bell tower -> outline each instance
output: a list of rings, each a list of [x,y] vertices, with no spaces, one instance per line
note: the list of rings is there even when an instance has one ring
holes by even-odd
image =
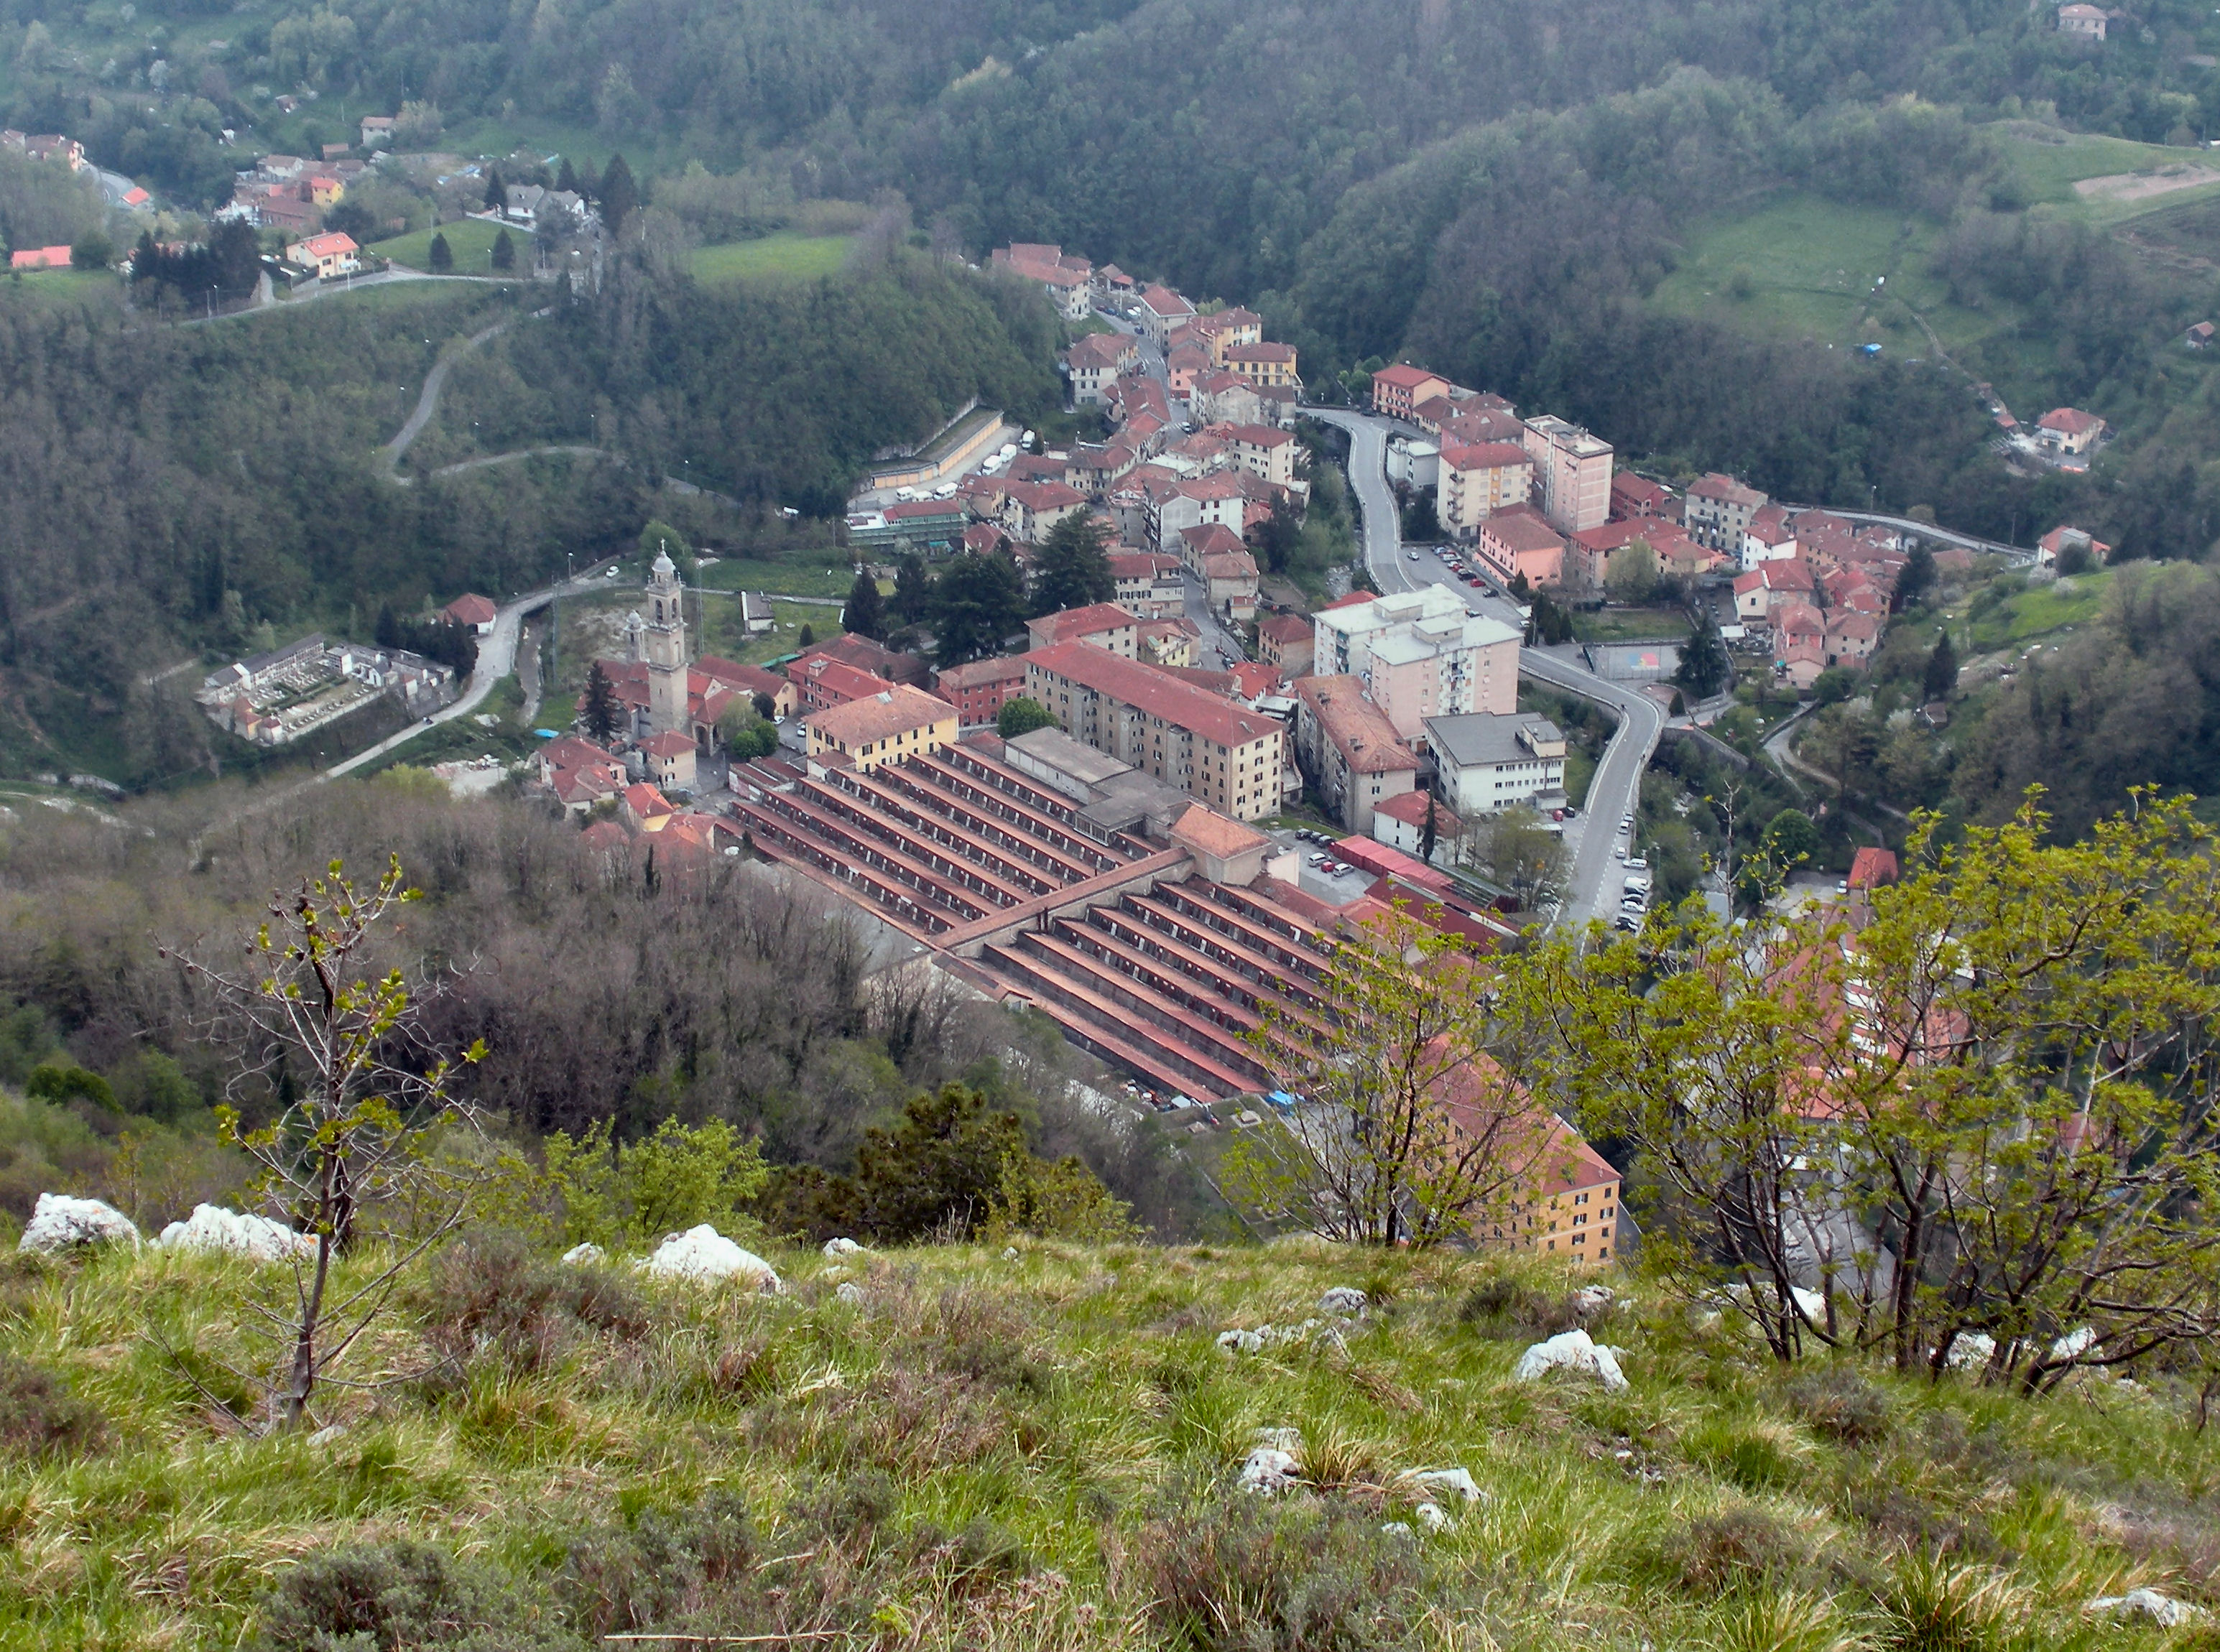
[[[691,739],[693,732],[689,714],[689,670],[690,658],[685,632],[683,589],[671,560],[665,552],[655,559],[647,587],[647,611],[638,645],[648,669],[648,707],[651,733],[679,732]]]

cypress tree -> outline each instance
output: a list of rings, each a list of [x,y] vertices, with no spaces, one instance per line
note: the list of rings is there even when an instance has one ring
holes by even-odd
[[[497,169],[489,167],[487,183],[483,199],[484,209],[498,213],[504,210],[506,203],[505,187]]]
[[[586,685],[583,718],[589,733],[596,740],[605,742],[610,739],[616,726],[617,709],[611,683],[598,660],[590,666]]]
[[[613,154],[602,179],[598,193],[604,229],[613,240],[620,234],[624,220],[636,209],[639,201],[632,172],[620,153]]]
[[[505,272],[513,270],[516,262],[514,243],[506,228],[499,231],[490,251],[490,266],[494,271]]]
[[[452,250],[443,233],[436,233],[430,243],[428,262],[430,270],[436,273],[444,273],[452,271],[454,263]]]
[[[842,614],[842,625],[847,632],[877,639],[882,636],[885,627],[882,598],[876,582],[866,570],[859,568]]]
[[[1930,701],[1947,700],[1955,691],[1959,666],[1950,637],[1946,629],[1941,635],[1926,664],[1924,684],[1926,699]]]

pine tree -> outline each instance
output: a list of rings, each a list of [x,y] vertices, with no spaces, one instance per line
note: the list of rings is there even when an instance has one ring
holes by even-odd
[[[556,185],[557,190],[576,195],[583,193],[583,187],[570,158],[566,155],[562,159]]]
[[[620,153],[613,154],[600,184],[598,194],[604,228],[612,240],[620,234],[624,220],[636,209],[639,201],[632,172]]]
[[[1699,702],[1718,693],[1727,681],[1731,667],[1714,623],[1707,614],[1681,651],[1680,659],[1672,680]]]
[[[380,649],[392,649],[401,646],[401,632],[397,618],[390,604],[381,605],[374,627],[374,642]]]
[[[859,569],[842,613],[841,620],[844,629],[850,633],[877,639],[882,636],[885,627],[882,598],[876,581],[866,570]]]
[[[914,555],[904,556],[898,565],[892,605],[895,615],[905,625],[914,625],[923,620],[932,603],[932,582],[921,560]]]
[[[1107,526],[1092,514],[1074,514],[1057,524],[1042,545],[1034,580],[1034,609],[1039,615],[1110,601],[1115,595],[1115,581],[1107,559]]]
[[[514,243],[508,229],[504,228],[498,233],[490,252],[490,267],[496,271],[507,272],[514,269],[515,255]]]
[[[816,639],[813,626],[804,622],[801,628],[798,638],[799,646],[805,649],[814,645]]]
[[[486,210],[497,213],[504,211],[506,203],[505,188],[497,169],[489,168],[483,204]]]
[[[444,273],[452,270],[453,263],[452,250],[443,233],[436,233],[430,243],[428,262],[430,270],[436,273]]]
[[[613,736],[617,724],[617,707],[612,686],[598,659],[590,666],[586,685],[583,716],[588,732],[597,741],[606,742]]]
[[[1949,635],[1946,630],[1941,633],[1926,664],[1924,684],[1926,699],[1930,701],[1947,701],[1955,690],[1960,665]]]

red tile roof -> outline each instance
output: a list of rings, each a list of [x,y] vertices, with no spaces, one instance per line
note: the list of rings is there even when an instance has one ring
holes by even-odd
[[[456,599],[441,610],[442,615],[454,624],[477,626],[492,623],[497,616],[497,608],[489,598],[472,593],[467,593]]]
[[[1059,676],[1225,746],[1241,746],[1281,733],[1282,726],[1276,720],[1240,708],[1204,689],[1189,685],[1168,670],[1119,657],[1083,643],[1063,643],[1032,651],[1027,658],[1045,672]]]
[[[1310,709],[1323,732],[1335,745],[1352,772],[1384,773],[1416,769],[1419,759],[1401,739],[1385,713],[1365,695],[1361,679],[1347,676],[1305,677],[1293,684],[1294,693]]]

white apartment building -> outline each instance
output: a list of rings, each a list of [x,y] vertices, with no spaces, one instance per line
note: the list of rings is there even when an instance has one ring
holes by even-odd
[[[1443,795],[1459,816],[1470,820],[1524,803],[1544,808],[1563,804],[1566,737],[1550,720],[1537,714],[1491,714],[1481,713],[1431,718],[1425,724],[1426,739],[1436,761]]]
[[[1564,533],[1576,533],[1601,526],[1608,519],[1614,452],[1610,444],[1561,418],[1544,415],[1528,419],[1522,425],[1522,445],[1534,464],[1533,496],[1548,523]]]
[[[1479,711],[1508,713],[1515,711],[1520,634],[1509,625],[1468,612],[1462,597],[1449,589],[1430,585],[1417,592],[1344,602],[1314,614],[1314,674],[1356,677],[1404,740],[1418,741],[1428,717]]]

